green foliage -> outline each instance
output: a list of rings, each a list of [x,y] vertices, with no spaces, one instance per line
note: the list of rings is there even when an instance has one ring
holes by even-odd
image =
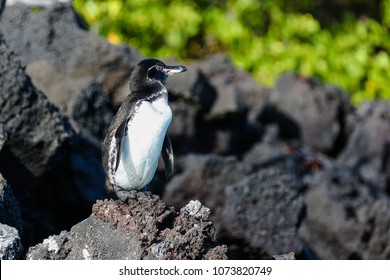
[[[147,56],[161,57],[176,56],[182,59],[202,58],[213,53],[226,52],[235,64],[251,72],[258,81],[265,85],[272,85],[279,74],[286,71],[295,71],[308,76],[314,76],[327,83],[337,84],[350,93],[354,104],[358,104],[366,100],[381,99],[390,99],[390,38],[389,34],[390,20],[390,0],[381,0],[381,20],[365,17],[357,17],[351,13],[345,13],[342,21],[325,26],[310,13],[304,12],[317,7],[311,6],[313,1],[302,1],[297,9],[287,0],[270,1],[242,0],[238,1],[230,0],[192,1],[176,0],[101,1],[95,0],[74,0],[75,7],[95,31],[105,36],[112,42],[126,42],[139,49]]]
[[[35,6],[31,6],[30,10],[31,10],[32,13],[39,13],[43,11],[44,9],[43,7]]]

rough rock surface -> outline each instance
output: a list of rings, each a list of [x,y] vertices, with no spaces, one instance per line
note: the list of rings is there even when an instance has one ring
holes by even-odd
[[[207,78],[200,68],[195,66],[190,65],[188,68],[188,73],[186,73],[186,79],[174,76],[167,80],[167,88],[173,92],[173,97],[179,99],[183,99],[189,102],[198,106],[202,113],[206,113],[210,111],[210,110],[213,105],[217,95],[216,89],[212,86]]]
[[[0,154],[0,166],[3,175],[12,186],[15,195],[23,207],[27,220],[35,225],[30,228],[37,239],[48,233],[55,232],[59,221],[70,226],[86,214],[92,202],[105,196],[104,189],[104,175],[100,162],[100,143],[84,133],[77,133],[70,123],[47,98],[43,93],[36,89],[27,75],[18,57],[9,47],[0,32],[0,119],[7,136],[7,140]],[[64,213],[64,209],[68,209],[68,213]]]
[[[62,260],[66,259],[71,260],[84,260],[98,259],[102,260],[121,259],[140,259],[141,255],[141,242],[135,238],[134,234],[124,232],[115,228],[110,224],[97,219],[92,216],[73,226],[70,232],[63,231],[58,235],[49,237],[39,244],[29,249],[26,258],[32,260]]]
[[[355,172],[361,180],[375,188],[390,195],[390,102],[384,103],[375,102],[363,104],[357,110],[356,115],[357,123],[349,139],[345,148],[339,156],[337,161],[348,167]]]
[[[88,32],[80,17],[74,12],[69,2],[45,7],[36,12],[31,12],[31,7],[22,5],[8,7],[1,20],[1,30],[10,46],[20,55],[24,65],[30,65],[36,62],[46,61],[52,68],[54,76],[63,74],[65,78],[72,78],[73,82],[90,77],[99,77],[99,81],[104,85],[105,91],[112,92],[127,83],[132,64],[141,58],[137,52],[124,45],[111,45],[106,40]]]
[[[213,216],[218,208],[224,203],[223,192],[224,187],[235,182],[244,177],[244,173],[240,169],[237,159],[233,156],[229,157],[225,157],[214,155],[199,155],[191,154],[181,158],[180,166],[178,168],[183,169],[183,173],[177,175],[167,184],[163,199],[169,204],[179,208],[184,206],[185,202],[194,197],[203,203],[209,208],[214,210]]]
[[[0,0],[0,17],[2,13],[2,12],[5,7],[5,0]]]
[[[320,84],[314,80],[293,74],[285,74],[278,79],[276,86],[270,97],[271,109],[277,120],[281,128],[280,130],[288,136],[297,137],[301,137],[307,144],[320,151],[332,154],[339,152],[343,145],[346,137],[346,133],[345,128],[347,115],[350,111],[349,101],[346,95],[339,90],[338,88]]]
[[[20,259],[22,256],[23,252],[23,248],[18,232],[15,228],[0,223],[0,259],[3,260],[11,260]]]
[[[388,243],[390,236],[387,232],[389,228],[388,221],[390,217],[387,211],[390,207],[389,188],[389,120],[388,112],[390,107],[388,102],[374,102],[360,105],[357,109],[355,114],[350,116],[351,128],[351,134],[345,147],[338,157],[337,162],[332,162],[313,176],[308,176],[305,180],[309,191],[304,195],[307,206],[307,215],[302,224],[300,231],[302,238],[318,259],[390,259]]]
[[[295,260],[296,258],[295,259],[295,254],[293,252],[289,252],[291,253],[280,255],[275,255],[272,257],[276,260]]]
[[[211,57],[207,60],[198,64],[200,69],[205,73],[210,80],[213,87],[217,90],[218,94],[210,113],[206,117],[207,119],[214,120],[222,119],[233,115],[240,115],[251,109],[251,108],[261,106],[264,104],[266,97],[264,89],[259,84],[255,82],[251,76],[244,72],[237,69],[225,55],[217,55]],[[254,107],[252,101],[255,99],[257,101],[255,106]]]
[[[390,220],[390,212],[386,212],[390,205],[389,199],[385,198],[377,200],[375,192],[367,185],[362,184],[349,169],[341,166],[336,166],[331,169],[322,171],[316,174],[312,180],[308,180],[310,189],[305,197],[307,208],[307,215],[303,222],[300,232],[303,239],[319,259],[346,259],[351,258],[378,259],[389,258],[390,247],[388,245],[390,235],[384,232],[389,229],[389,223],[384,221]]]
[[[111,101],[116,108],[129,92],[128,79],[135,63],[142,58],[135,50],[123,45],[111,45],[106,40],[86,31],[83,22],[73,10],[70,3],[62,4],[50,5],[34,11],[28,6],[21,5],[9,6],[0,21],[0,29],[11,48],[19,55],[22,61],[27,67],[26,71],[37,88],[45,93],[53,104],[70,117],[80,120],[79,124],[84,125],[95,135],[101,138],[112,117],[111,103],[106,101]],[[100,115],[96,116],[96,109],[100,109]],[[104,94],[111,95],[111,100],[104,96]],[[95,100],[98,104],[90,104]]]
[[[4,126],[4,124],[0,123],[0,152],[8,138],[8,135]]]
[[[359,247],[359,251],[363,259],[390,259],[390,233],[389,235],[390,228],[390,219],[389,215],[390,211],[390,204],[388,199],[379,199],[374,202],[373,205],[369,205],[365,210],[366,210],[362,215],[363,224],[365,229],[362,238],[362,243]]]
[[[176,207],[181,207],[183,202],[195,197],[212,210],[211,218],[218,231],[218,237],[231,245],[229,255],[234,258],[269,258],[276,254],[284,254],[292,251],[301,252],[302,244],[298,235],[298,230],[304,211],[304,205],[303,198],[298,194],[301,187],[301,169],[297,164],[297,160],[284,152],[281,144],[275,141],[273,145],[266,142],[260,143],[247,153],[246,157],[241,161],[234,157],[226,157],[211,155],[189,155],[181,158],[179,164],[183,172],[174,177],[168,184],[163,198],[167,203]]]
[[[14,196],[11,188],[0,173],[0,223],[13,227],[17,229],[19,233],[23,233],[23,225],[21,217],[21,212],[18,201],[16,200]]]
[[[70,141],[74,133],[67,120],[60,115],[58,111],[47,99],[42,93],[35,89],[27,75],[26,75],[18,57],[6,44],[4,38],[0,35],[0,122],[2,122],[8,134],[8,145],[10,149],[31,172],[36,175],[40,175],[45,171],[48,166],[54,166],[62,160],[60,151],[62,146],[70,145]]]
[[[157,196],[153,196],[142,193],[137,193],[137,200],[131,201],[127,204],[112,200],[98,201],[93,207],[93,213],[89,218],[74,226],[69,232],[63,232],[58,236],[52,236],[30,249],[27,255],[27,259],[226,259],[226,247],[217,245],[215,237],[215,230],[211,222],[207,221],[210,209],[206,208],[198,201],[192,201],[177,213],[173,208],[168,208]]]
[[[100,139],[102,140],[114,114],[109,96],[105,93],[104,85],[100,82],[98,77],[80,77],[74,78],[64,77],[65,74],[56,72],[46,59],[36,62],[34,62],[27,67],[26,71],[32,78],[34,83],[37,87],[45,92],[51,102],[57,106],[62,113]]]
[[[174,76],[167,80],[167,87],[169,91],[174,115],[169,131],[174,145],[180,148],[174,150],[180,154],[192,152],[227,154],[240,154],[245,151],[254,143],[260,140],[263,133],[263,127],[255,121],[255,117],[261,110],[266,98],[266,91],[256,83],[247,73],[237,70],[226,56],[217,55],[189,65],[186,79]],[[250,122],[247,121],[247,115],[251,115]]]
[[[301,252],[302,244],[298,234],[298,228],[303,217],[304,203],[303,199],[298,192],[300,182],[293,170],[289,169],[286,165],[280,168],[275,167],[264,168],[244,180],[225,189],[225,205],[221,216],[224,229],[231,237],[242,240],[252,248],[264,252],[269,255],[285,254],[289,252]]]

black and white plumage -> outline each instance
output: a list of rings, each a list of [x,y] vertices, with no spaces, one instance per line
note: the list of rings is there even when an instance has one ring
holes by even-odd
[[[162,154],[165,166],[165,172],[168,179],[172,175],[174,166],[172,146],[166,131],[172,119],[172,113],[168,103],[168,93],[163,83],[169,75],[186,71],[186,66],[168,66],[156,59],[145,59],[140,62],[133,71],[130,77],[130,93],[124,100],[117,113],[114,117],[107,132],[103,145],[103,165],[106,175],[106,188],[117,195],[123,201],[135,197],[135,191],[143,189],[152,179],[156,171],[160,154]]]

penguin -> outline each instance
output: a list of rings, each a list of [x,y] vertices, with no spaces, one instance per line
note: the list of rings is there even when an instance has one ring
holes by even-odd
[[[140,61],[131,74],[130,79],[130,94],[125,98],[107,130],[106,136],[103,142],[102,153],[103,168],[106,175],[106,189],[110,192],[114,192],[120,200],[125,202],[136,197],[136,192],[140,190],[146,190],[146,186],[150,183],[156,171],[160,154],[164,160],[166,178],[168,179],[173,175],[174,167],[173,152],[171,142],[167,134],[167,130],[172,118],[172,112],[168,104],[168,93],[163,83],[170,75],[187,71],[185,66],[168,66],[159,60],[151,58]]]

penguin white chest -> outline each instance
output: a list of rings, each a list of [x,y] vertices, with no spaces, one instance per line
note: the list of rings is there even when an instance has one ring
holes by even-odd
[[[129,122],[127,126],[127,133],[122,140],[120,162],[115,177],[116,183],[123,188],[129,190],[134,189],[139,190],[146,186],[152,179],[157,168],[159,158],[161,153],[163,141],[168,127],[172,118],[172,113],[167,101],[166,97],[150,102],[146,101],[142,101],[136,110],[133,117]]]

